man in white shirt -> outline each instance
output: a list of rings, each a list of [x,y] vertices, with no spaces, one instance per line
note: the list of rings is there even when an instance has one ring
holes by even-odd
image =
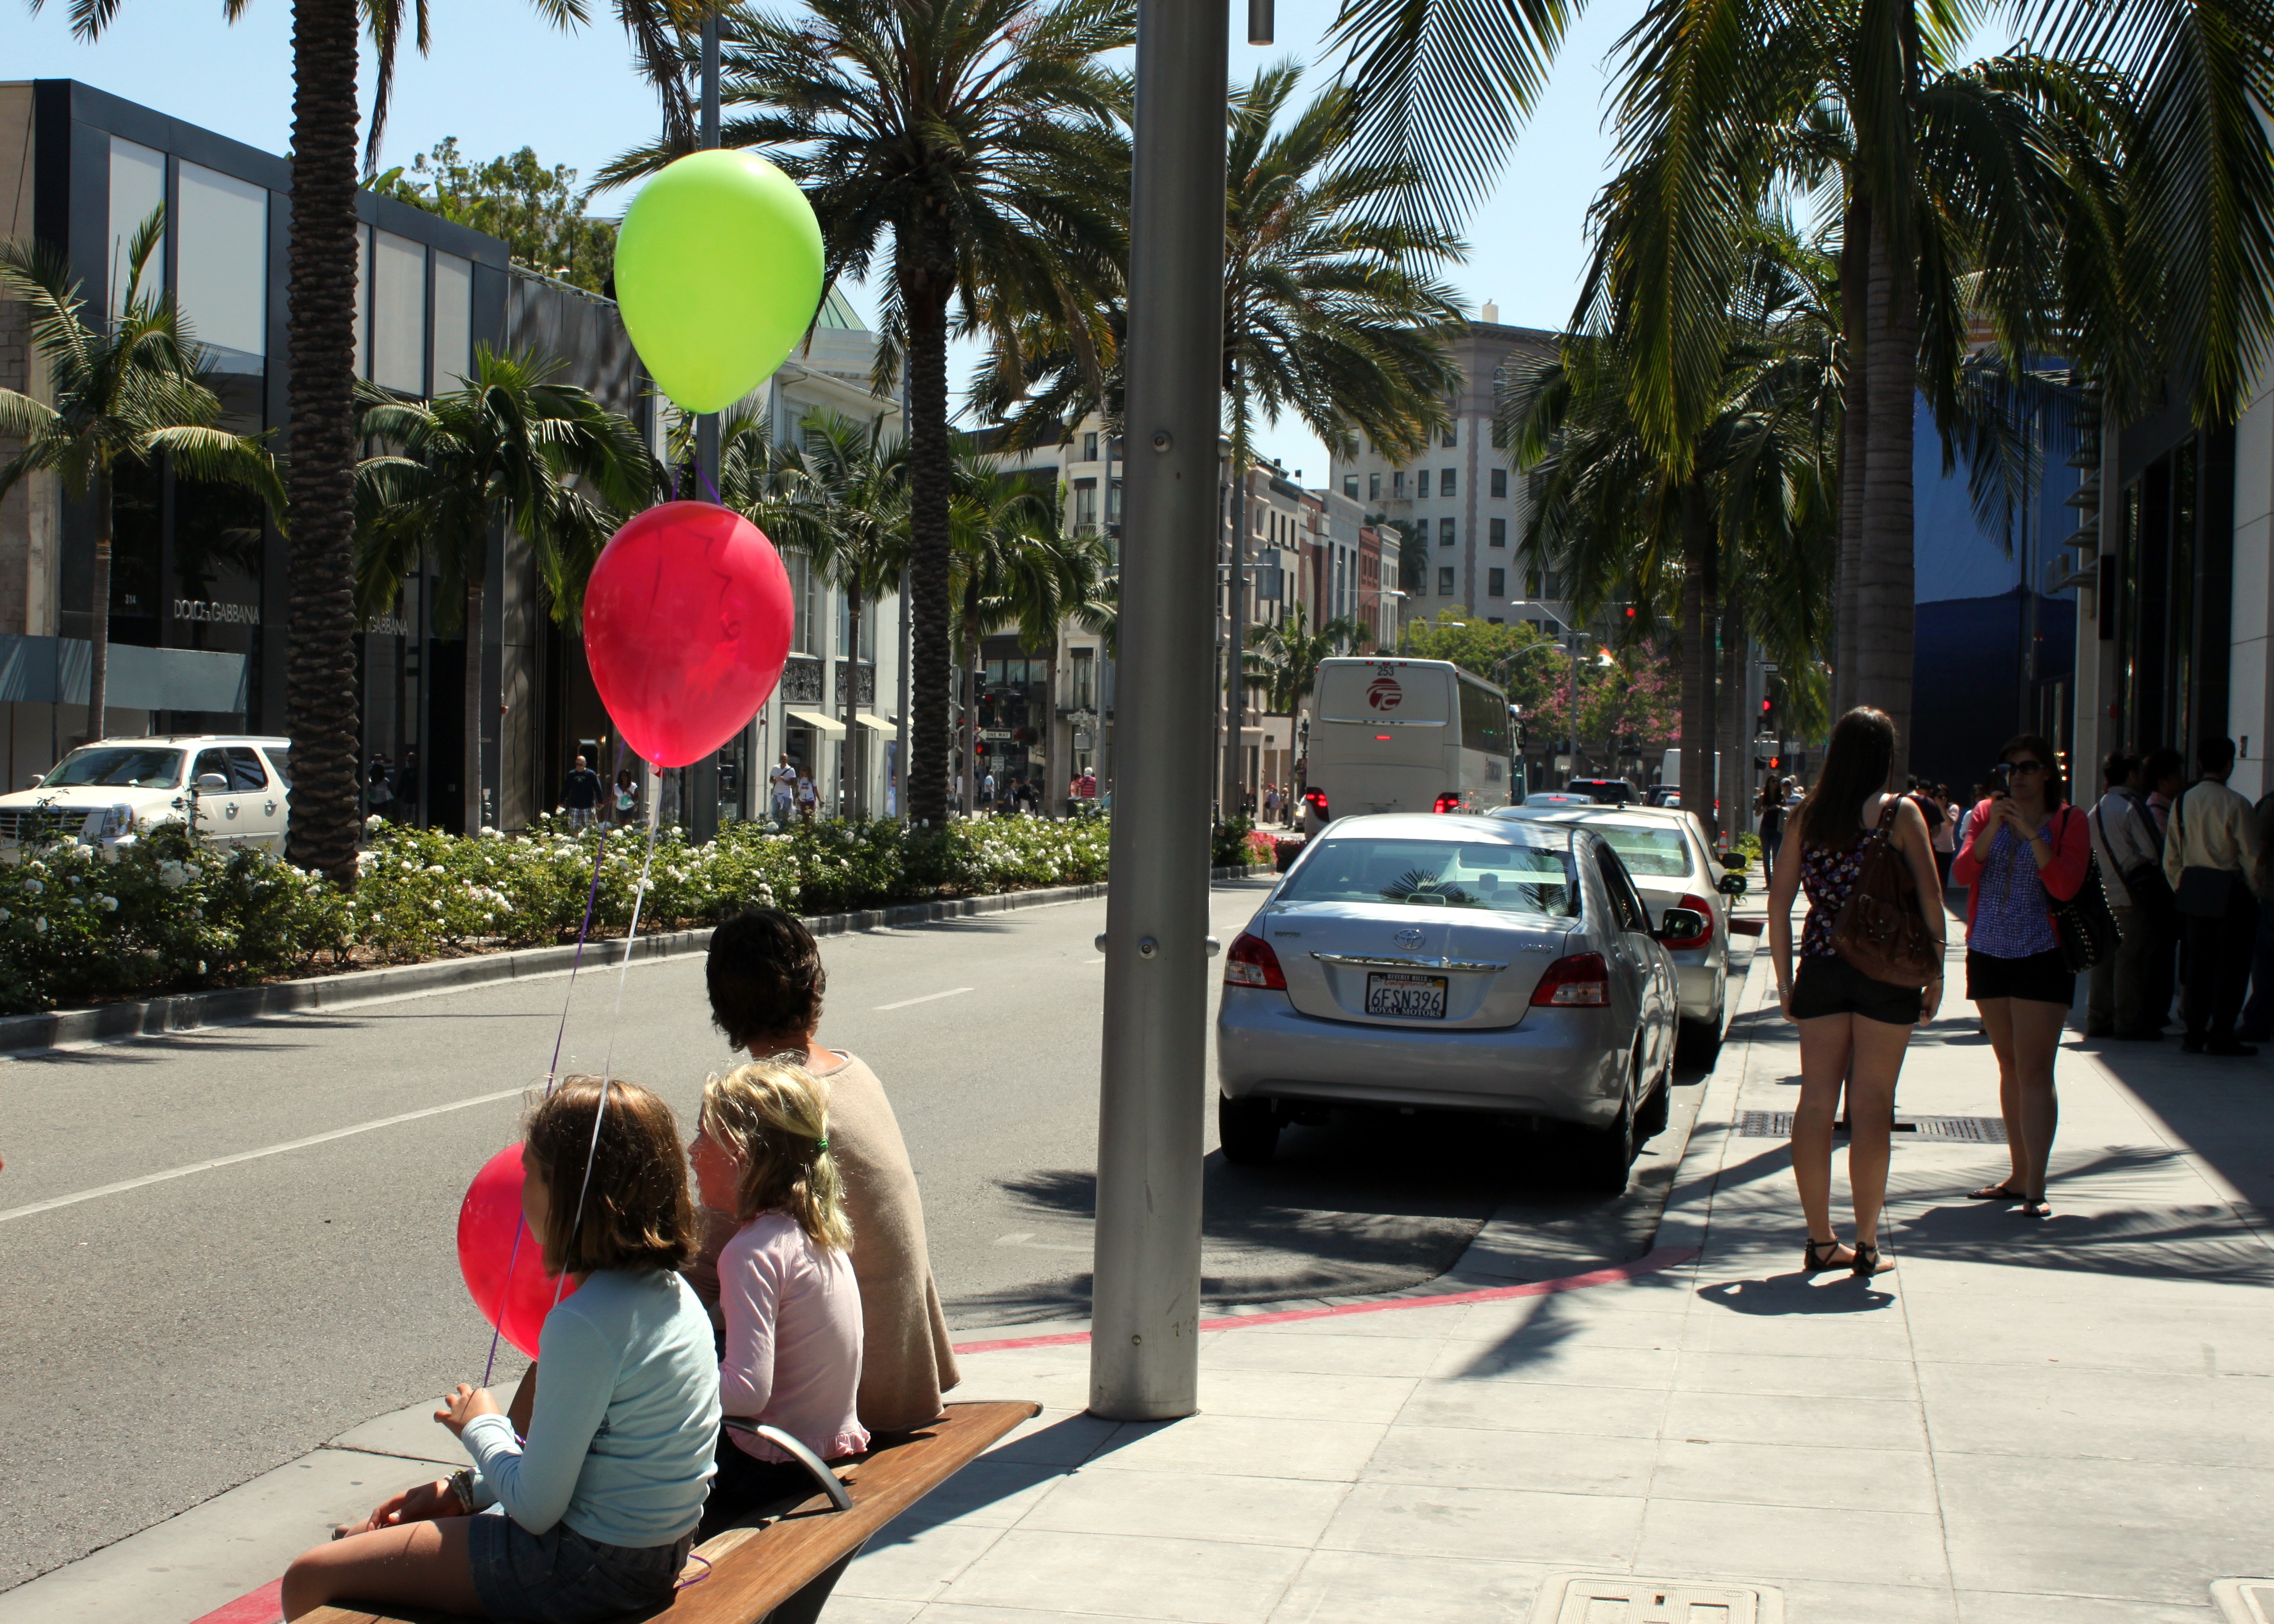
[[[2103,769],[2106,793],[2089,814],[2088,828],[2120,938],[2117,951],[2091,968],[2086,1035],[2133,1039],[2159,1038],[2160,1027],[2150,1023],[2147,1004],[2151,953],[2161,929],[2159,897],[2133,893],[2160,886],[2161,846],[2140,794],[2139,763],[2120,751],[2109,756]]]
[[[2182,1052],[2248,1056],[2258,1051],[2234,1037],[2234,1028],[2248,979],[2259,906],[2252,888],[2261,870],[2261,852],[2250,802],[2225,785],[2236,749],[2231,739],[2205,741],[2197,752],[2201,778],[2173,806],[2165,840],[2164,870],[2187,924],[2182,1005],[2187,1031]]]
[[[792,815],[799,774],[785,752],[779,758],[777,767],[770,771],[769,777],[772,786],[772,799],[774,819],[778,824],[787,825]]]

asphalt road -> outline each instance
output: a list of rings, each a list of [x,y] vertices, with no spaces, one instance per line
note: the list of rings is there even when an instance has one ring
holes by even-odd
[[[557,977],[122,1045],[11,1059],[0,1071],[0,1590],[12,1586],[296,1457],[364,1420],[479,1376],[489,1335],[460,1283],[451,1240],[457,1206],[474,1169],[512,1138],[527,1089],[542,1081],[568,985]],[[827,940],[826,1041],[866,1057],[890,1089],[924,1192],[935,1273],[958,1328],[1061,1319],[1087,1312],[1098,1062],[1101,900]],[[1572,1193],[1517,1139],[1415,1116],[1290,1129],[1274,1167],[1239,1170],[1209,1155],[1204,1273],[1212,1299],[1231,1302],[1392,1289],[1442,1273],[1495,1209],[1517,1213],[1540,1276],[1636,1253],[1647,1242],[1685,1124],[1661,1139],[1625,1199]],[[615,975],[585,974],[568,1011],[563,1070],[614,1070],[659,1090],[689,1120],[704,1075],[732,1058],[707,1019],[699,958],[633,967],[617,1019]],[[1228,943],[1267,888],[1254,881],[1216,889],[1215,932]],[[17,1217],[16,1209],[228,1156],[241,1159]]]

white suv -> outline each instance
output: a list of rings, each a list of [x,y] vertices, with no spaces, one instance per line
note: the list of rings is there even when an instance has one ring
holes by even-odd
[[[222,849],[258,848],[282,856],[289,818],[289,740],[274,737],[200,734],[100,741],[74,749],[32,789],[0,795],[0,861],[20,861],[26,846],[46,839],[75,838],[96,844],[132,839],[156,823],[188,820],[194,807],[197,829],[208,843]]]

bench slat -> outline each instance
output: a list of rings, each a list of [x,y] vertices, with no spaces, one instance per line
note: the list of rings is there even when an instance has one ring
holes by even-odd
[[[1040,1412],[1032,1402],[950,1403],[939,1422],[885,1444],[841,1474],[855,1500],[851,1511],[835,1513],[819,1492],[763,1527],[730,1527],[696,1549],[712,1564],[709,1575],[678,1593],[672,1605],[649,1617],[678,1624],[756,1624],[1016,1427]],[[316,1609],[305,1616],[305,1624],[456,1624],[450,1615],[409,1608],[373,1611],[352,1604]]]

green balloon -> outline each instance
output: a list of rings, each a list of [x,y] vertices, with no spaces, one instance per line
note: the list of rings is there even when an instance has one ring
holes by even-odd
[[[705,150],[682,156],[648,181],[629,207],[620,229],[614,265],[621,314],[642,360],[665,394],[686,411],[718,412],[742,397],[770,376],[802,339],[817,312],[823,288],[824,252],[818,222],[802,192],[783,171],[755,154],[735,150]]]

